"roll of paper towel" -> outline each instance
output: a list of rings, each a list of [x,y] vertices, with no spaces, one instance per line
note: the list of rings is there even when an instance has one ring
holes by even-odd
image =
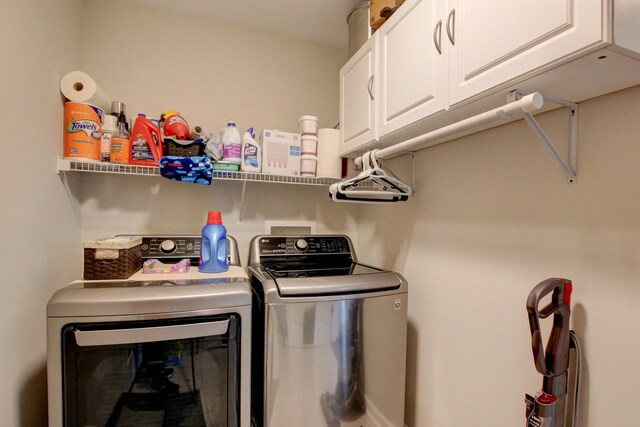
[[[101,108],[107,115],[110,110],[111,101],[97,84],[94,79],[87,74],[81,71],[72,71],[61,78],[60,85],[60,89],[63,95],[70,101],[87,103]]]
[[[340,143],[339,139],[340,131],[336,129],[326,128],[318,129],[317,159],[316,172],[316,177],[324,177],[341,179],[342,175],[342,163],[339,153]]]

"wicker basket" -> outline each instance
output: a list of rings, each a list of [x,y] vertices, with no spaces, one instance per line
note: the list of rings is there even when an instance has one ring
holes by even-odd
[[[122,279],[127,279],[142,268],[141,249],[141,245],[142,241],[140,237],[115,237],[117,238],[104,239],[84,242],[84,280],[91,280]]]
[[[204,153],[204,144],[199,142],[197,143],[191,140],[178,140],[171,138],[164,138],[164,155],[167,156],[190,157],[197,156],[202,156]]]

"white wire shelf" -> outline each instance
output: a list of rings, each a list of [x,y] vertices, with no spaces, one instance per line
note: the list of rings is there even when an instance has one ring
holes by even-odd
[[[99,162],[81,161],[69,159],[58,158],[57,165],[57,172],[84,172],[129,175],[154,176],[160,176],[159,167],[143,166]],[[213,170],[213,180],[231,180],[235,181],[266,182],[288,184],[328,186],[341,180],[333,178],[313,177],[303,177],[285,176],[257,173]]]

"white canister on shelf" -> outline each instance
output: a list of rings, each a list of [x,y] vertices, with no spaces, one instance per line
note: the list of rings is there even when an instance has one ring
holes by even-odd
[[[313,135],[309,135],[303,134],[301,137],[301,155],[308,155],[317,156],[318,137]]]
[[[300,134],[305,135],[305,134],[312,135],[317,135],[317,126],[318,118],[319,117],[315,116],[306,115],[299,118],[298,123],[299,130]]]
[[[316,176],[317,156],[309,155],[304,155],[304,153],[301,157],[300,176],[304,176],[311,177]]]

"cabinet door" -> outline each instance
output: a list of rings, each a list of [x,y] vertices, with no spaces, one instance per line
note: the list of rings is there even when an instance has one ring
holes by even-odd
[[[364,146],[377,140],[377,128],[375,118],[375,101],[376,85],[374,73],[375,67],[375,53],[373,48],[376,37],[372,37],[354,54],[340,71],[340,118],[341,148],[340,153],[344,155]]]
[[[446,107],[445,53],[443,49],[445,42],[444,26],[442,20],[444,9],[442,1],[432,0],[407,0],[379,30],[378,49],[379,66],[377,75],[379,80],[378,113],[379,134],[383,136],[442,110]]]
[[[445,27],[451,34],[449,54],[449,105],[453,105],[501,85],[519,80],[537,71],[568,61],[571,57],[604,45],[603,15],[609,2],[601,0],[496,0],[487,1],[469,0],[449,0]]]

